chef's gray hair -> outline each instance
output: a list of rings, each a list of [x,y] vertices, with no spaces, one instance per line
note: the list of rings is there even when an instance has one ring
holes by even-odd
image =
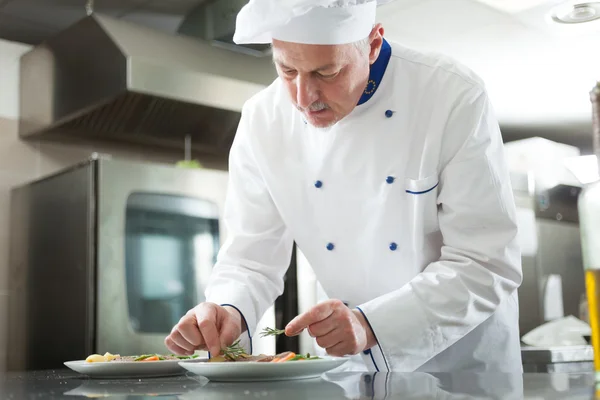
[[[356,48],[364,55],[368,55],[370,51],[370,41],[368,36],[367,38],[357,41],[353,43]]]

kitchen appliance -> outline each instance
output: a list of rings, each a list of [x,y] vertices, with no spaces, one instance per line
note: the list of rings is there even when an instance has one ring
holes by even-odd
[[[517,219],[519,227],[523,280],[518,290],[519,300],[520,331],[522,335],[550,320],[569,315],[580,317],[580,303],[585,294],[585,286],[581,248],[579,220],[577,213],[577,200],[582,187],[560,184],[551,188],[537,188],[534,180],[523,177],[519,179],[513,175],[513,189],[517,206]]]
[[[594,367],[596,374],[596,382],[600,382],[600,312],[598,305],[600,298],[599,282],[600,278],[600,250],[598,245],[600,236],[599,230],[600,214],[600,182],[596,181],[586,185],[584,190],[579,199],[579,214],[582,220],[581,239],[584,264],[586,289],[588,304],[588,314],[591,331],[592,344],[595,350]],[[597,160],[600,160],[600,80],[590,93],[590,98],[592,105],[593,136],[594,150]],[[596,164],[595,168],[598,172],[600,165]]]
[[[227,156],[236,132],[244,102],[274,81],[277,74],[270,57],[257,57],[211,45],[208,41],[183,35],[177,35],[100,14],[93,13],[46,40],[22,56],[20,62],[20,103],[19,134],[24,139],[42,139],[75,142],[114,142],[140,146],[182,150],[186,136],[191,138],[192,152],[220,156]],[[207,7],[198,7],[198,13],[231,11],[214,9]],[[197,21],[196,30],[202,30],[207,22]],[[182,28],[188,29],[193,22],[186,20]],[[220,1],[215,7],[229,6]],[[234,11],[242,7],[234,4]]]
[[[511,183],[516,205],[519,243],[521,250],[523,280],[518,290],[519,298],[519,324],[521,336],[548,321],[568,315],[580,317],[580,303],[585,294],[585,286],[583,274],[579,220],[577,209],[577,201],[581,188],[580,183],[565,165],[564,161],[580,155],[580,151],[575,147],[540,138],[529,138],[523,140],[506,143],[505,148],[510,171]]]
[[[185,312],[204,299],[204,290],[219,249],[228,235],[222,219],[227,185],[227,173],[222,171],[180,168],[174,166],[119,160],[94,156],[88,160],[52,175],[13,189],[12,194],[8,347],[8,369],[15,370],[62,368],[64,361],[83,359],[89,354],[110,352],[123,355],[167,352],[163,340]],[[254,336],[254,353],[274,353],[275,338]],[[259,323],[258,330],[275,325],[275,312],[271,307]]]

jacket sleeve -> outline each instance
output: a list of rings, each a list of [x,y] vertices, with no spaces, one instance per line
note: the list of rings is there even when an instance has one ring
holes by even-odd
[[[252,136],[252,110],[246,103],[229,156],[229,178],[224,215],[224,221],[227,231],[227,238],[219,253],[205,293],[207,301],[222,305],[231,305],[239,310],[248,327],[247,338],[243,334],[241,343],[251,352],[251,341],[258,322],[266,311],[283,291],[284,284],[283,277],[290,263],[293,241],[284,224],[265,184],[253,153],[252,143],[257,138]]]
[[[492,315],[500,304],[518,288],[522,280],[521,259],[517,241],[516,211],[500,131],[485,91],[480,89],[462,97],[451,113],[444,134],[445,142],[441,157],[449,160],[439,167],[438,219],[443,241],[439,259],[427,265],[425,269],[408,283],[398,289],[359,306],[371,327],[391,370],[415,370],[459,340]]]

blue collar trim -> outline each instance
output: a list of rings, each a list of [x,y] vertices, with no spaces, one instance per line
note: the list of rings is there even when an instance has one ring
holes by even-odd
[[[391,47],[387,41],[383,38],[383,43],[378,58],[371,66],[369,80],[363,94],[359,100],[358,105],[360,105],[368,101],[373,96],[380,84],[385,72],[391,56]]]

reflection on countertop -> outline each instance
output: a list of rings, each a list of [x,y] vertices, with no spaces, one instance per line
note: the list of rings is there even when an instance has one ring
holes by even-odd
[[[232,383],[211,382],[204,378],[191,374],[174,377],[137,379],[89,379],[67,369],[17,373],[11,372],[0,376],[0,399],[16,399],[45,398],[62,399],[108,397],[112,399],[148,398],[157,399],[283,399],[287,400],[306,399],[517,399],[593,399],[595,394],[594,373],[556,374],[444,373],[330,373],[316,379],[270,382]]]

